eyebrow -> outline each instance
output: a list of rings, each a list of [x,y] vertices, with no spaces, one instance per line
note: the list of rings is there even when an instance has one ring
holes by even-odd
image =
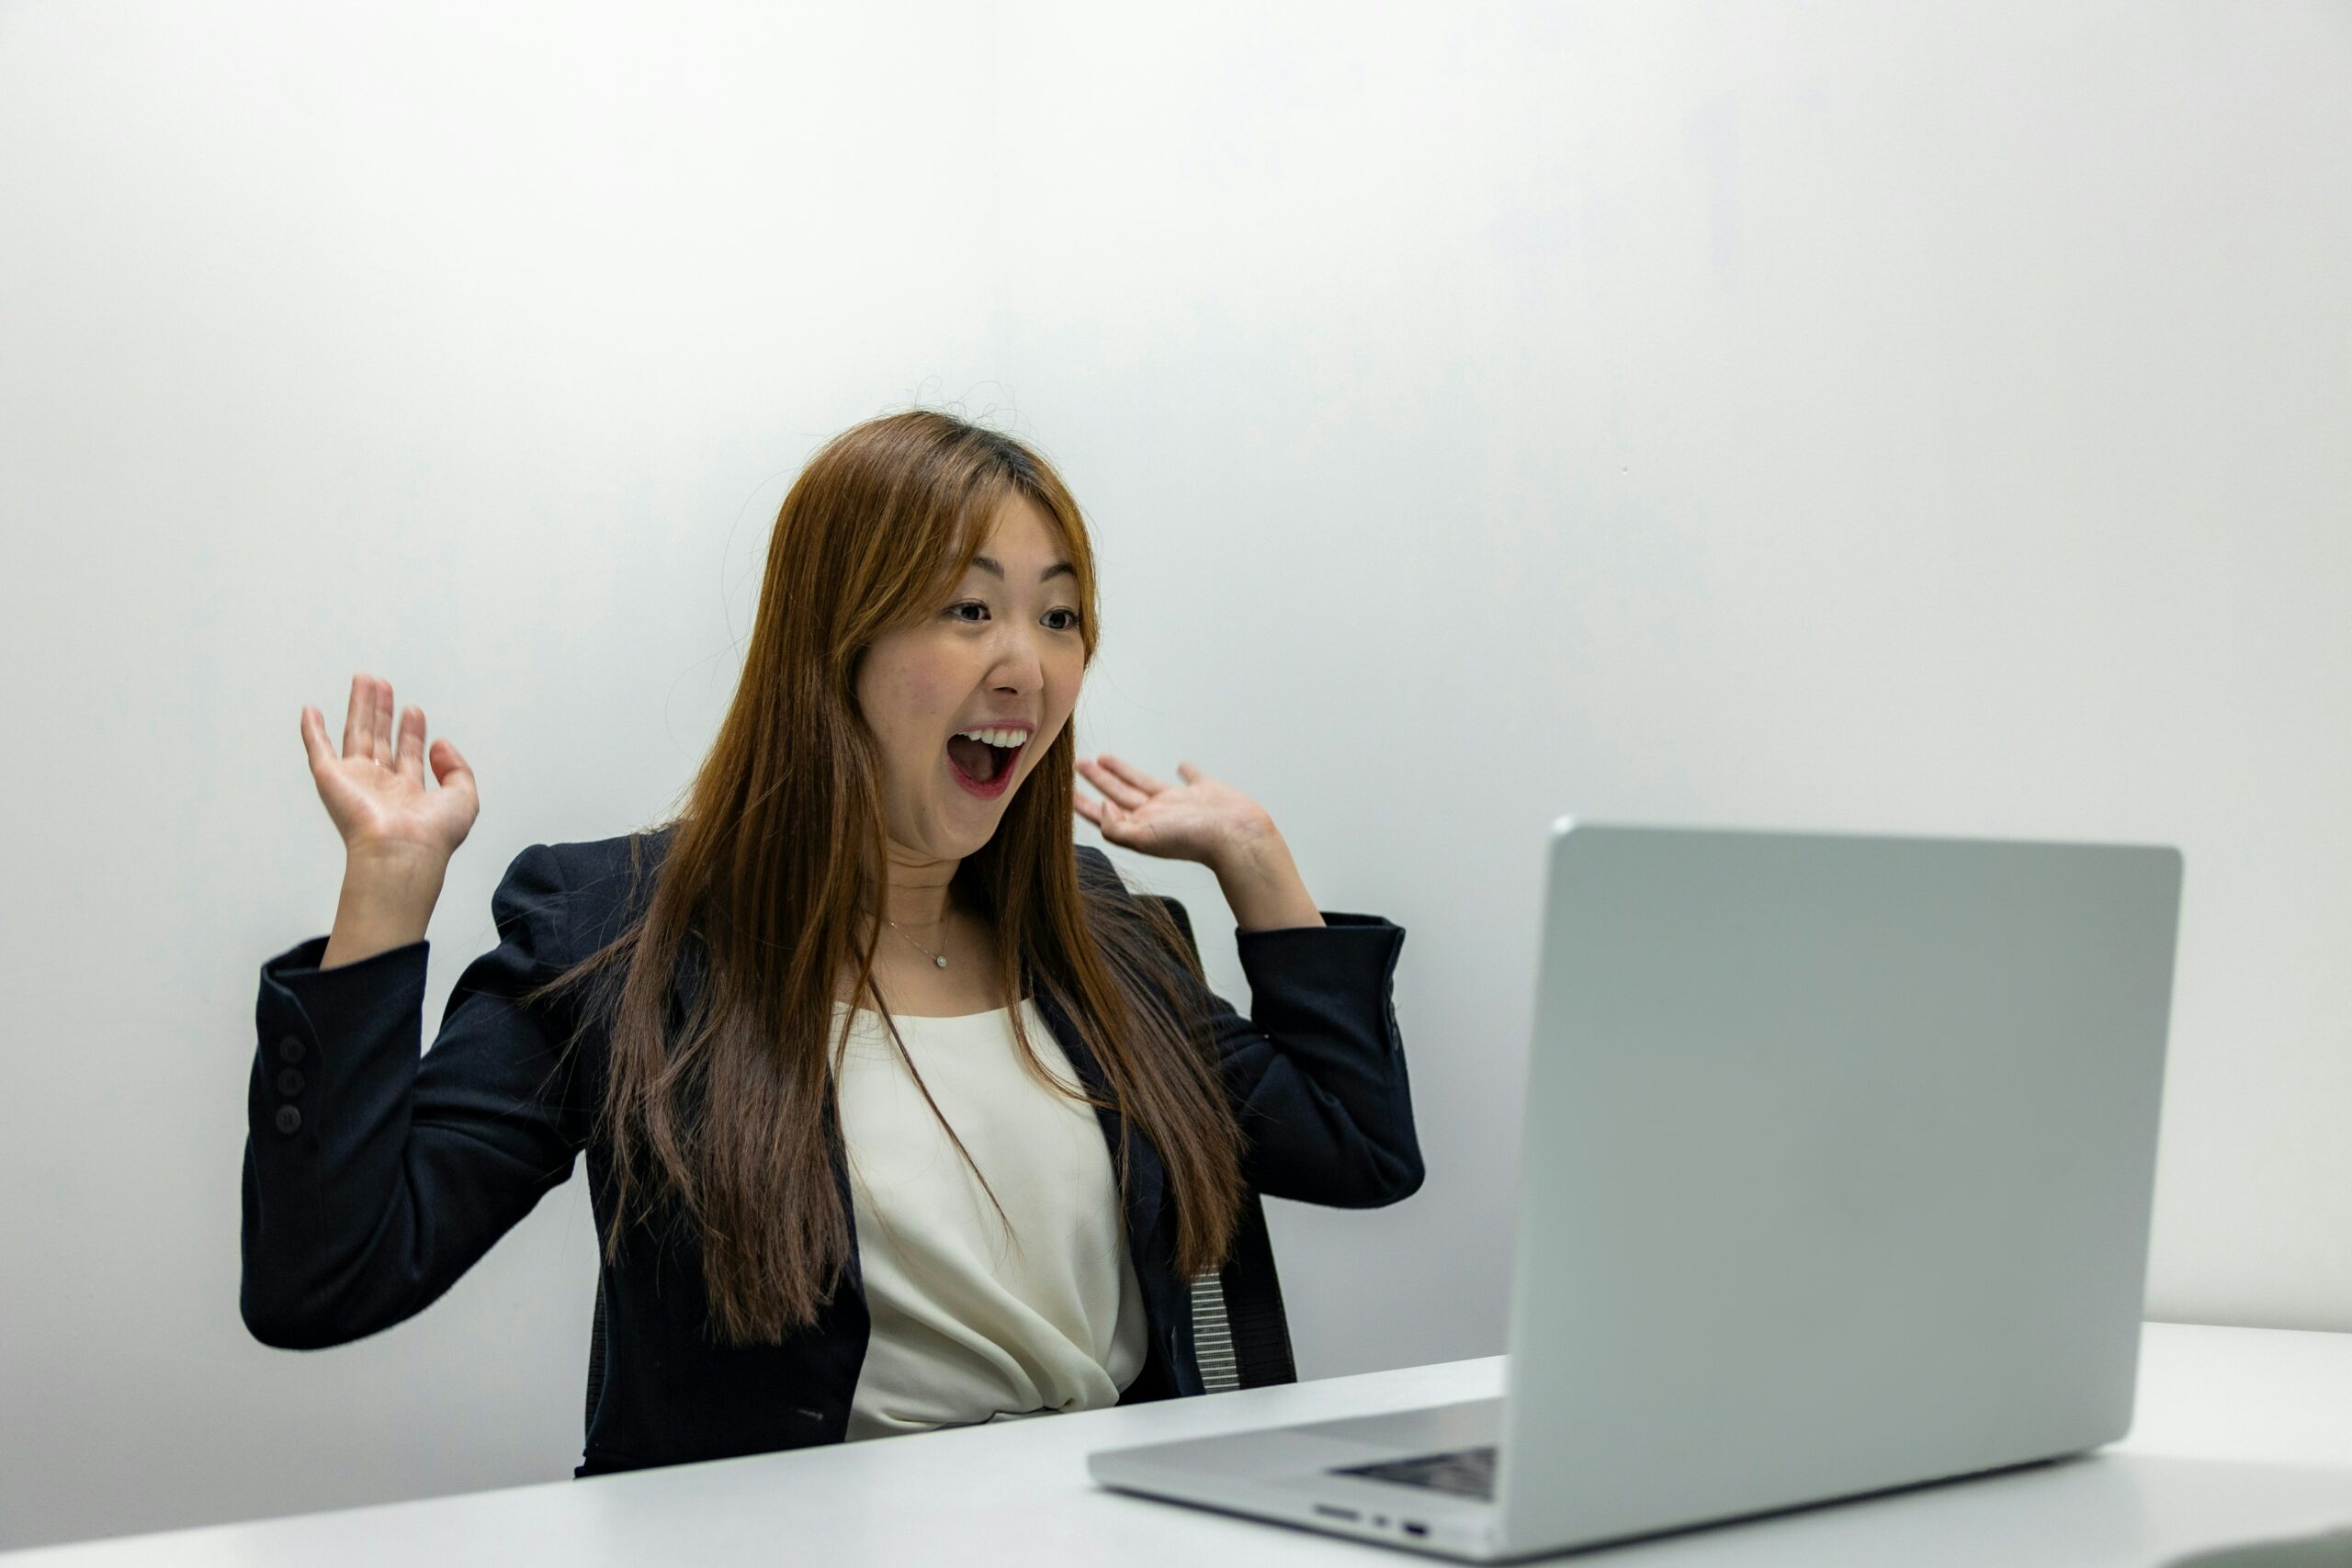
[[[1001,581],[1006,575],[1000,562],[983,554],[974,557],[972,563],[974,567],[987,571]],[[1061,574],[1076,575],[1072,563],[1064,559],[1047,568],[1038,579],[1041,583]]]

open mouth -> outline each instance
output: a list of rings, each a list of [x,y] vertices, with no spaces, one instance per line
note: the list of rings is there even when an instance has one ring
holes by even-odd
[[[1008,784],[1023,746],[1001,747],[964,735],[951,737],[946,746],[949,766],[960,784],[969,792],[984,798],[1000,795]]]

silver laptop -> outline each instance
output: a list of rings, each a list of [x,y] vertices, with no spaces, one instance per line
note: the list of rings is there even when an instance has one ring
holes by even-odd
[[[2122,1437],[2131,1422],[2183,862],[2173,847],[1670,829],[1563,820],[1554,824],[1523,1131],[1504,1395],[1496,1399],[1095,1453],[1090,1473],[1107,1486],[1477,1562],[1536,1555],[2064,1456]]]

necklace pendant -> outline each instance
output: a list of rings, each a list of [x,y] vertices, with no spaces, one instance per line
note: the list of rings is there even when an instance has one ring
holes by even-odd
[[[934,960],[936,966],[944,969],[948,964],[948,959],[944,954],[936,956]]]

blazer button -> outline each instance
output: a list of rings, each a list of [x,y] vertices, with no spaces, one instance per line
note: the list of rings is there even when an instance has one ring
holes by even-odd
[[[300,1094],[305,1087],[306,1081],[303,1074],[296,1068],[288,1066],[283,1069],[277,1074],[277,1084],[280,1093],[289,1098]]]
[[[297,1132],[302,1123],[300,1109],[290,1103],[279,1107],[276,1112],[275,1124],[281,1134],[290,1135]]]
[[[278,1044],[278,1052],[282,1061],[289,1065],[301,1063],[306,1050],[305,1043],[299,1037],[290,1034],[282,1038]]]

